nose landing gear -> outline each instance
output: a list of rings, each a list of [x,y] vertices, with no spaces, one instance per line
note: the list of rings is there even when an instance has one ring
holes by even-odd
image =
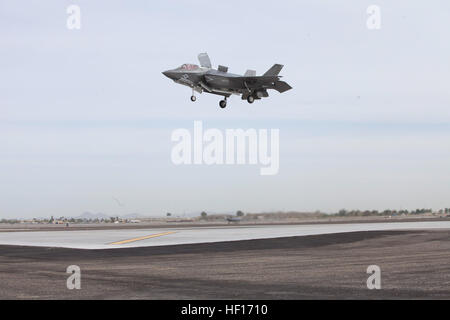
[[[220,101],[219,104],[219,105],[221,108],[225,108],[227,104],[226,97],[225,98],[225,99]]]
[[[196,100],[196,98],[193,94],[190,98],[192,102],[195,102]]]

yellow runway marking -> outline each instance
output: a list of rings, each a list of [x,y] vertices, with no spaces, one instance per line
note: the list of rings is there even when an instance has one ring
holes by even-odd
[[[171,232],[167,232],[150,235],[137,238],[130,239],[109,243],[112,245],[117,245],[129,243],[133,242],[147,239],[157,237],[172,234],[177,232],[175,231],[169,231]]]

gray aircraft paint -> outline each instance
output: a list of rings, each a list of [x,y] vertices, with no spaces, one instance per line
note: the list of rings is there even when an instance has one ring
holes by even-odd
[[[229,67],[223,66],[219,66],[217,70],[212,68],[211,62],[207,53],[201,53],[197,56],[201,66],[190,64],[186,64],[174,69],[161,72],[166,76],[179,84],[185,85],[193,89],[191,100],[195,102],[194,90],[200,93],[205,92],[226,97],[219,103],[223,109],[226,105],[226,98],[232,94],[241,95],[242,100],[247,99],[248,103],[253,103],[254,100],[269,96],[267,90],[272,89],[281,93],[291,89],[292,87],[284,81],[280,81],[281,76],[278,75],[283,67],[283,65],[275,64],[262,76],[256,76],[256,71],[252,70],[247,70],[244,76],[227,72]]]

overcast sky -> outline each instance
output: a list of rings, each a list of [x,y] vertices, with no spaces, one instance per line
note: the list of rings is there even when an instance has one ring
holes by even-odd
[[[154,1],[68,0],[38,1],[0,0],[0,217],[75,216],[87,211],[116,215],[131,213],[160,216],[168,212],[179,215],[203,210],[214,212],[288,210],[333,212],[342,209],[405,209],[450,207],[450,3],[446,1],[367,1],[363,0],[339,1]],[[194,120],[202,120],[205,128],[276,128],[280,130],[280,168],[278,176],[259,176],[259,165],[175,166],[170,160],[172,130],[179,128],[192,129]],[[160,73],[185,63],[197,63],[197,53],[209,52],[213,66],[226,65],[232,73],[244,73],[247,68],[262,74],[274,63],[285,64],[281,75],[294,89],[282,94],[271,90],[269,98],[249,104],[234,95],[225,110],[218,107],[219,96],[203,94],[193,104],[189,99],[191,89],[175,84]],[[70,30],[66,28],[67,6],[77,4],[81,10],[81,30]],[[369,30],[366,25],[368,5],[377,4],[381,10],[381,30]]]

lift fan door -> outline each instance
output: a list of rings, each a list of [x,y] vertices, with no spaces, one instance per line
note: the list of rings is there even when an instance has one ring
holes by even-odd
[[[207,53],[201,53],[198,55],[198,59],[199,61],[201,66],[207,68],[212,68],[211,62],[209,57]]]

